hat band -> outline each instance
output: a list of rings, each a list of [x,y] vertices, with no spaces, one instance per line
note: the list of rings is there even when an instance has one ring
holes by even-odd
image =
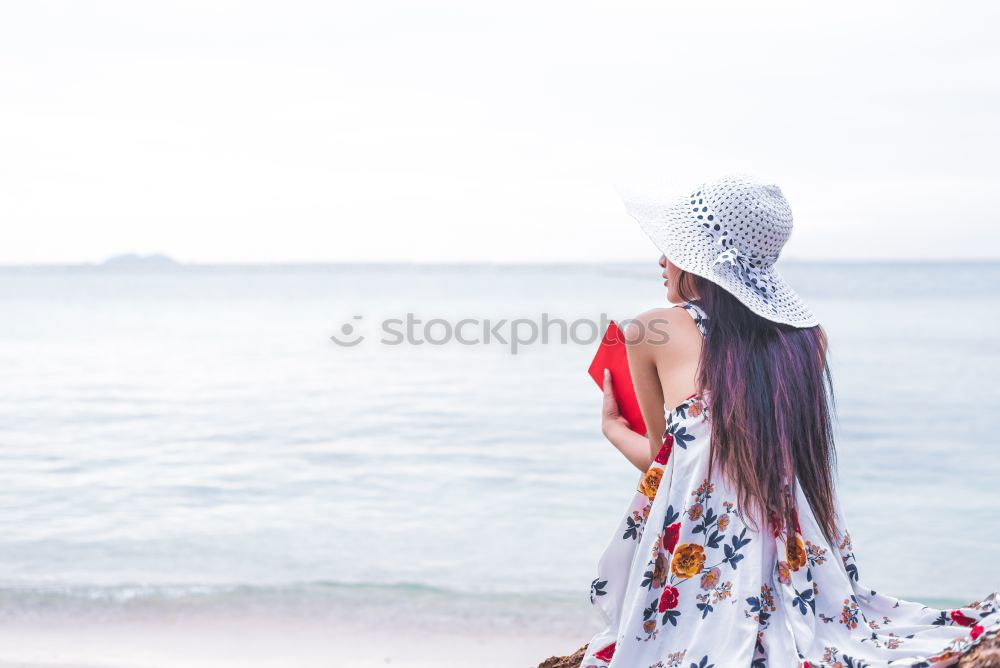
[[[732,266],[744,284],[758,295],[763,301],[768,302],[772,294],[776,293],[776,287],[768,271],[777,259],[778,255],[766,255],[754,253],[748,255],[737,247],[727,231],[722,227],[719,216],[709,209],[701,199],[697,201],[698,206],[694,208],[695,214],[706,234],[722,249],[713,261],[713,267]]]
[[[728,265],[734,268],[745,285],[756,293],[765,302],[769,302],[770,296],[777,291],[769,273],[765,273],[770,266],[764,269],[755,265],[753,261],[735,247],[731,247],[718,254],[713,263],[713,267],[724,267]]]

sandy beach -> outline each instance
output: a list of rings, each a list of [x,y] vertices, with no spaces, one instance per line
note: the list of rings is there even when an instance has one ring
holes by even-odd
[[[162,668],[180,666],[188,668],[289,668],[368,668],[394,666],[411,668],[533,666],[555,652],[570,653],[580,645],[581,638],[559,637],[547,632],[464,635],[390,628],[331,627],[328,623],[239,618],[171,620],[126,622],[114,625],[85,621],[56,625],[6,624],[0,631],[0,668]]]

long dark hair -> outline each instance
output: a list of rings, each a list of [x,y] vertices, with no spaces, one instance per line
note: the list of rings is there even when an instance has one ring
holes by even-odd
[[[752,514],[747,519],[773,525],[775,533],[782,529],[790,541],[798,527],[793,483],[797,480],[826,539],[832,543],[839,540],[835,514],[833,471],[836,462],[831,420],[834,408],[832,378],[827,360],[827,338],[821,326],[802,328],[772,322],[753,313],[730,293],[702,277],[684,271],[677,285],[685,298],[695,298],[708,317],[697,385],[708,392],[712,450],[711,461],[736,486],[739,506]]]

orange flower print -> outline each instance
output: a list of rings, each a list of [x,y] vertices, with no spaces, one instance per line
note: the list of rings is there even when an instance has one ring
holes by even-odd
[[[679,668],[682,664],[685,655],[687,651],[685,648],[685,650],[667,655],[667,661],[666,668]]]
[[[687,543],[678,546],[675,550],[671,564],[671,571],[677,577],[685,579],[693,577],[700,573],[704,565],[706,558],[703,546],[691,543]]]
[[[665,558],[662,553],[658,553],[655,559],[651,579],[651,588],[658,589],[663,587],[667,580],[668,572]]]
[[[788,562],[784,561],[780,561],[777,565],[777,574],[779,582],[787,585],[791,583],[790,572],[790,568]]]
[[[662,468],[655,467],[649,469],[644,476],[639,486],[638,491],[651,500],[654,499],[664,471]]]
[[[714,493],[714,485],[705,478],[693,494],[699,501],[703,501],[710,496],[713,491]]]
[[[852,630],[858,627],[859,607],[852,597],[849,599],[845,599],[840,622]]]
[[[713,602],[720,602],[729,598],[732,594],[732,582],[728,581],[714,590]]]
[[[728,526],[730,522],[730,518],[728,514],[722,514],[718,519],[717,523],[717,527],[720,532],[725,531]]]
[[[826,562],[826,549],[809,541],[805,542],[808,561],[810,566],[819,566]]]
[[[702,504],[696,503],[691,506],[687,509],[688,516],[690,521],[696,521],[702,516],[703,508]]]
[[[805,545],[800,535],[796,534],[794,542],[788,543],[786,547],[786,555],[789,567],[794,571],[801,569],[807,563],[807,554]]]
[[[703,410],[703,406],[700,402],[696,400],[690,406],[688,410],[688,415],[691,417],[697,417],[701,414]]]
[[[706,572],[701,578],[700,585],[703,590],[711,590],[717,585],[721,577],[721,572],[719,568],[715,567]]]

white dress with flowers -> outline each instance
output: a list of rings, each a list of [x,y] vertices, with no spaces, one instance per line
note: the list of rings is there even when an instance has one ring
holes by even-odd
[[[996,593],[961,609],[941,610],[879,594],[863,586],[844,521],[837,503],[838,543],[827,542],[800,488],[796,485],[799,527],[795,545],[786,545],[783,532],[759,531],[743,521],[734,489],[716,472],[708,478],[710,443],[706,392],[688,398],[668,414],[664,445],[639,484],[639,488],[599,562],[598,575],[591,585],[591,599],[607,626],[590,641],[581,668],[853,668],[895,666],[924,667],[953,665],[962,652],[1000,630],[1000,599]],[[704,334],[705,315],[694,303],[684,305]]]

